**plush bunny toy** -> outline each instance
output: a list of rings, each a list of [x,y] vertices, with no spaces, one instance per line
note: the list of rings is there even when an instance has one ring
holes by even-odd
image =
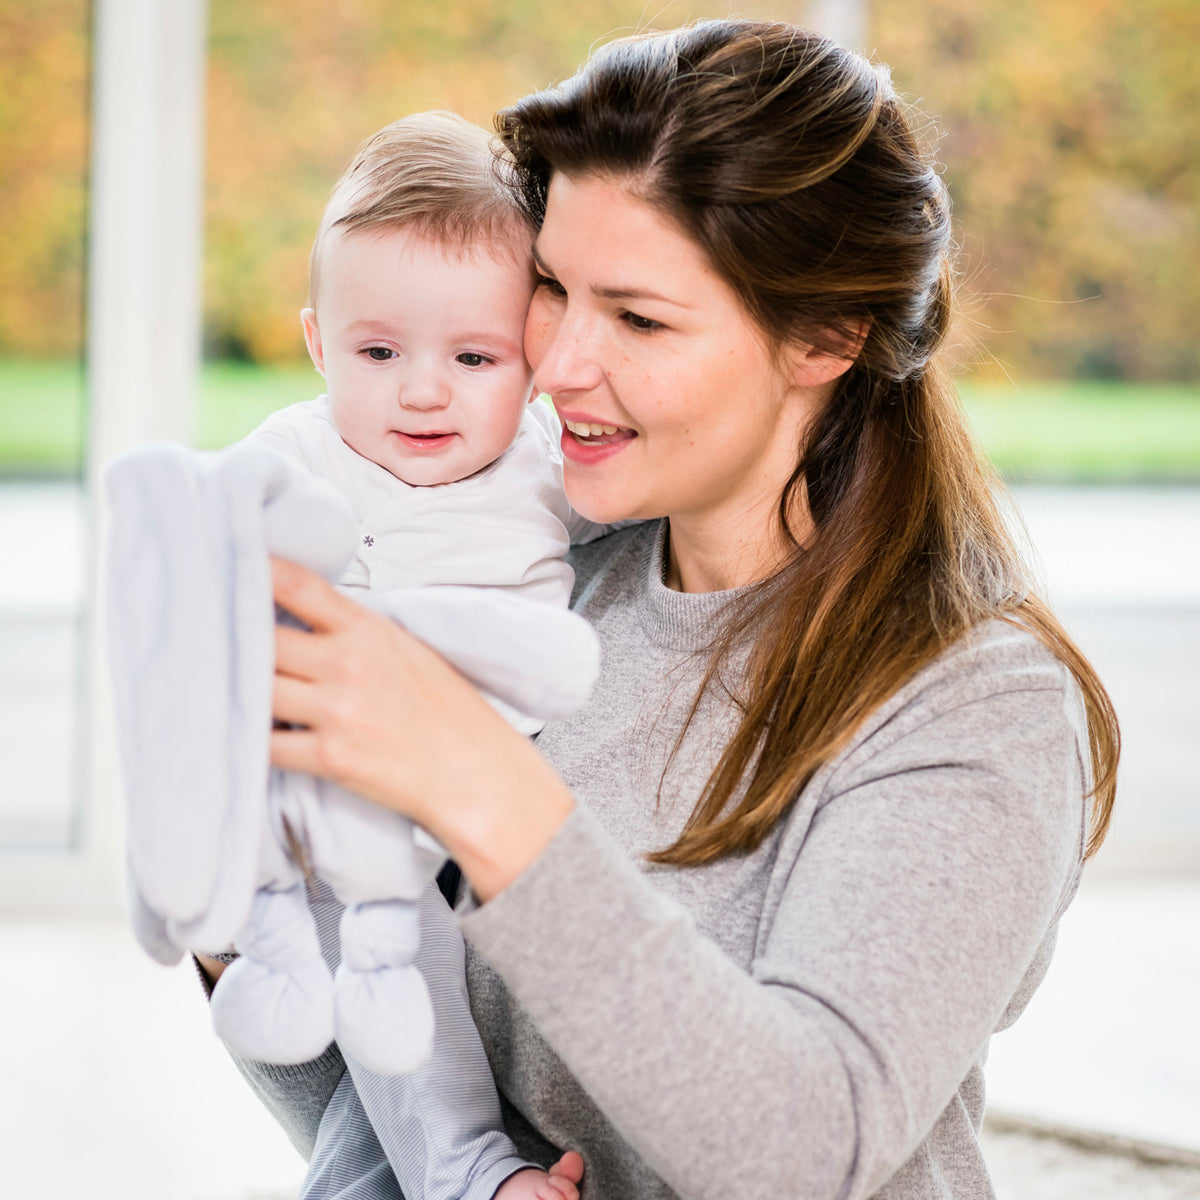
[[[240,955],[222,975],[211,1001],[216,1031],[231,1048],[247,1057],[280,1063],[301,1063],[321,1053],[333,1039],[376,1072],[397,1074],[415,1070],[432,1047],[433,1015],[425,982],[411,962],[419,941],[418,901],[445,859],[439,845],[410,822],[330,782],[269,767],[275,616],[268,559],[271,554],[297,561],[333,581],[349,559],[356,535],[354,520],[336,491],[269,450],[247,444],[208,454],[156,444],[127,453],[110,465],[105,482],[112,516],[106,595],[110,663],[128,814],[128,859],[133,927],[144,949],[159,962],[173,965],[189,947],[213,950],[234,944]],[[433,586],[367,593],[366,601],[433,646],[478,685],[492,704],[524,732],[573,712],[587,699],[599,668],[598,641],[584,621],[566,610],[485,587]],[[341,925],[341,964],[334,980],[322,959],[304,890],[307,869],[326,879],[346,906]]]

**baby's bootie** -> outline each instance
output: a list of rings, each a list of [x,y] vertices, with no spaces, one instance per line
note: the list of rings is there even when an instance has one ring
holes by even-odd
[[[379,1074],[398,1075],[414,1071],[428,1060],[433,1047],[434,1013],[425,980],[413,963],[420,936],[419,903],[399,900],[388,900],[347,906],[340,921],[341,961],[335,980],[337,1041],[342,1049]]]
[[[334,1039],[334,1014],[333,981],[323,959],[302,884],[285,891],[259,890],[255,896],[251,919],[234,943],[241,956],[226,968],[213,991],[211,1006],[214,1027],[219,1037],[234,1051],[247,1058],[282,1064],[303,1063],[321,1054]]]

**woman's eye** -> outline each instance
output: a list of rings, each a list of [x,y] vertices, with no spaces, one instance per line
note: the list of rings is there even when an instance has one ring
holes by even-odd
[[[538,274],[536,285],[537,289],[544,290],[553,296],[561,298],[566,296],[566,290],[558,281],[548,276]]]
[[[651,332],[663,328],[662,323],[629,311],[621,313],[621,319],[634,329],[640,332]]]
[[[363,353],[373,361],[381,362],[388,361],[395,356],[396,352],[390,348],[377,346],[373,346],[364,349]]]
[[[484,355],[477,352],[462,352],[456,356],[456,361],[461,364],[470,367],[478,367],[486,364],[490,360]]]

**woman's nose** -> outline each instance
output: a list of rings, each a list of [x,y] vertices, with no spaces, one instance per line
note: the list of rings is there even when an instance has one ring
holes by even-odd
[[[604,372],[596,330],[585,314],[576,315],[569,312],[541,314],[531,307],[526,329],[526,354],[534,373],[534,382],[537,390],[554,396],[591,391],[601,384]]]

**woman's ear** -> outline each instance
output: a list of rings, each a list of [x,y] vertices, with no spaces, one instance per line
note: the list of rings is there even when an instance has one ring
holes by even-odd
[[[301,313],[302,326],[306,345],[312,361],[319,374],[325,375],[322,343],[314,308],[304,308]]]
[[[784,348],[785,369],[792,383],[800,387],[817,387],[840,377],[855,363],[870,330],[869,321],[862,321],[848,330],[839,332],[829,331],[820,347],[801,341],[788,343]]]

